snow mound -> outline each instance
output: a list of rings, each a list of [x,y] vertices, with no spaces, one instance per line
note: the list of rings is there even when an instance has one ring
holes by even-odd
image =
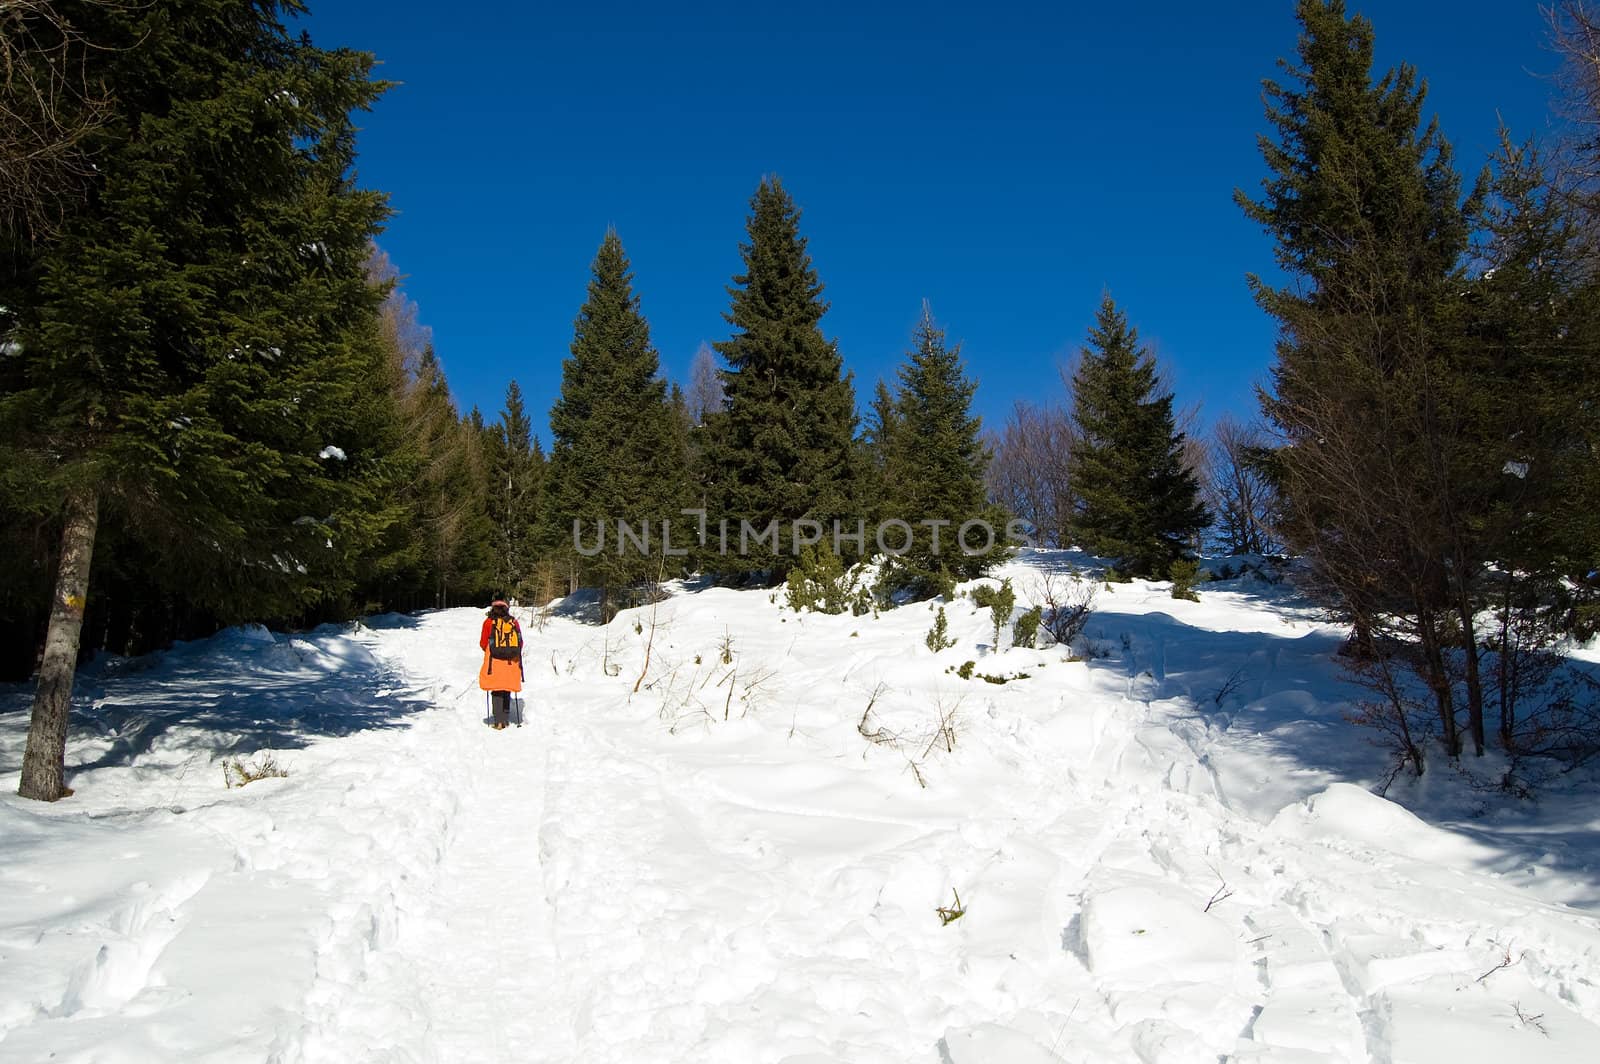
[[[1237,947],[1233,934],[1224,923],[1203,911],[1205,903],[1176,888],[1160,884],[1116,887],[1086,898],[1080,924],[1086,964],[1097,977],[1120,981],[1219,982],[1231,979],[1237,962]]]
[[[987,1023],[970,1028],[950,1031],[940,1043],[943,1059],[953,1064],[995,1064],[1000,1061],[1009,1064],[1059,1064],[1062,1058],[1032,1038],[1012,1029],[997,1024]]]
[[[1274,831],[1296,838],[1359,844],[1426,861],[1451,864],[1490,856],[1488,849],[1462,837],[1428,824],[1401,806],[1351,783],[1334,783],[1326,789],[1280,811],[1271,824]]]

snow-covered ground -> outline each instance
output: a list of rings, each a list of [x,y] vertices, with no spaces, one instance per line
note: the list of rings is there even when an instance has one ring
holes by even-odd
[[[768,593],[693,587],[599,629],[561,610],[531,637],[524,728],[490,731],[476,685],[478,610],[445,611],[290,637],[243,629],[146,658],[100,662],[82,674],[68,760],[75,797],[50,807],[15,798],[28,690],[0,691],[0,1062],[711,1062],[1023,1064],[1051,1061],[1592,1061],[1600,1058],[1600,816],[1591,793],[1531,804],[1475,793],[1446,768],[1375,797],[1384,759],[1341,715],[1351,697],[1331,658],[1339,638],[1281,586],[1244,579],[1202,586],[1201,603],[1174,601],[1160,583],[1103,588],[1087,637],[1103,656],[1070,661],[1061,649],[993,651],[989,614],[963,599],[945,607],[958,646],[934,655],[922,643],[934,614],[922,605],[864,617],[793,614]],[[225,789],[222,758],[269,753],[289,774]],[[1036,552],[1006,567],[1024,603],[1043,574],[1077,559]],[[965,660],[991,676],[1029,675],[1001,685],[955,674]]]

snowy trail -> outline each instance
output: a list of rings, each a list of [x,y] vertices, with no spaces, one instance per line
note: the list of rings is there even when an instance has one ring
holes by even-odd
[[[538,1061],[571,1059],[569,1025],[562,1011],[559,968],[551,936],[550,906],[545,901],[536,840],[543,805],[544,759],[538,743],[544,729],[535,724],[497,744],[472,743],[468,756],[456,762],[476,776],[461,810],[435,895],[437,911],[420,921],[416,933],[401,940],[400,949],[420,966],[420,981],[432,1009],[432,1040],[440,1061],[466,1060],[486,1051],[492,1059]],[[462,711],[462,726],[477,724],[478,710]],[[465,705],[478,703],[469,693]]]
[[[664,604],[646,668],[651,610],[631,611],[604,629],[559,616],[530,632],[525,728],[490,731],[476,684],[478,610],[445,611],[283,641],[253,635],[177,653],[150,680],[111,676],[90,695],[116,730],[101,746],[138,745],[134,725],[167,737],[126,766],[83,771],[74,808],[0,803],[0,836],[19,856],[0,875],[0,1060],[312,1064],[497,1064],[501,1062],[820,1064],[1280,1061],[1333,1064],[1459,1064],[1480,1060],[1591,1061],[1600,1042],[1600,919],[1561,902],[1595,885],[1482,840],[1433,827],[1312,758],[1339,696],[1323,665],[1328,643],[1296,613],[1214,591],[1200,608],[1135,585],[1104,605],[1090,634],[1105,658],[1071,662],[1060,651],[988,650],[989,617],[963,600],[947,607],[960,647],[933,656],[919,646],[930,617],[919,607],[864,618],[791,614],[759,592],[686,591]],[[149,725],[175,691],[207,691],[209,671],[262,678],[227,720],[245,743],[276,713],[325,731],[289,748],[290,777],[223,792],[193,740],[216,736]],[[1031,678],[997,686],[952,675],[964,657]],[[935,913],[959,896],[966,913],[946,926]],[[1230,702],[1215,692],[1237,672],[1244,692]],[[122,855],[106,870],[84,855]]]
[[[1129,649],[1123,668],[1092,677],[1088,715],[1077,697],[1042,702],[990,697],[969,730],[1003,775],[950,763],[953,787],[925,790],[836,735],[811,739],[796,721],[783,741],[749,727],[663,735],[658,701],[628,694],[626,679],[587,671],[597,650],[592,628],[555,622],[545,639],[551,670],[530,669],[529,728],[497,734],[481,728],[481,694],[443,678],[471,676],[477,615],[430,615],[414,630],[392,633],[382,652],[435,690],[435,774],[457,781],[450,835],[433,890],[378,965],[412,977],[429,1014],[416,1059],[620,1062],[894,1062],[939,1057],[962,1064],[985,1061],[1253,1059],[1358,1062],[1418,1059],[1413,1046],[1441,1040],[1467,1055],[1487,1043],[1513,1054],[1528,1047],[1502,1013],[1452,1036],[1435,1014],[1493,1005],[1468,974],[1508,941],[1503,912],[1429,914],[1431,890],[1452,877],[1379,849],[1329,846],[1290,825],[1259,824],[1229,808],[1209,750],[1220,738],[1169,685],[1167,640],[1160,634]],[[1580,1043],[1596,1015],[1594,924],[1554,910],[1518,929],[1536,936],[1547,969],[1511,974],[1529,1014],[1553,1016],[1571,1002]],[[881,654],[802,664],[790,660],[797,637],[771,633],[763,661],[783,650],[790,683],[773,698],[896,678]],[[970,913],[946,930],[930,925],[931,910],[964,888]],[[1363,791],[1351,816],[1384,813]],[[506,884],[521,883],[523,904],[506,911]]]
[[[369,1053],[374,1061],[395,1059],[396,1051],[421,1062],[572,1060],[572,1043],[536,840],[543,811],[550,728],[548,715],[525,703],[523,727],[496,732],[484,726],[485,696],[471,681],[478,666],[476,619],[459,613],[426,616],[416,628],[391,632],[380,653],[426,686],[437,713],[420,725],[430,750],[430,774],[450,784],[453,805],[440,859],[424,893],[418,891],[393,943],[371,959],[374,981],[409,982],[426,1011],[414,1043]],[[393,1020],[385,994],[358,1001],[306,1056],[306,1061],[348,1061],[364,1040]]]

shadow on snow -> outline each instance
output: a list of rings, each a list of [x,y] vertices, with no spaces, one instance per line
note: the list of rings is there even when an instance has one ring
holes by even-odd
[[[1150,607],[1155,592],[1102,592],[1084,636],[1105,655],[1089,663],[1100,687],[1122,687],[1131,699],[1151,706],[1151,725],[1166,727],[1191,748],[1212,777],[1220,798],[1231,807],[1263,822],[1284,807],[1344,781],[1376,789],[1389,774],[1395,759],[1379,745],[1377,734],[1346,719],[1368,694],[1345,675],[1337,654],[1345,638],[1342,628],[1316,622],[1319,614],[1287,586],[1247,578],[1200,585],[1201,600],[1248,600],[1252,609],[1265,609],[1296,625],[1276,631],[1211,630]],[[1562,876],[1577,882],[1562,892],[1566,903],[1588,909],[1600,908],[1600,834],[1594,814],[1596,789],[1588,775],[1576,773],[1544,789],[1536,800],[1518,800],[1496,790],[1492,783],[1505,759],[1468,757],[1455,765],[1436,755],[1421,781],[1403,775],[1388,788],[1387,795],[1427,823],[1489,849],[1470,864],[1480,872],[1517,877]],[[1025,559],[1031,567],[1047,559]]]
[[[75,683],[66,767],[69,774],[144,762],[164,766],[188,760],[305,747],[320,739],[403,725],[427,704],[400,674],[351,634],[362,626],[325,626],[304,634],[283,635],[255,626],[228,629],[213,637],[134,658],[101,657],[80,669]],[[20,767],[33,691],[31,682],[0,690],[0,773],[16,772]],[[360,624],[378,630],[416,627],[419,618],[392,614],[367,619]]]

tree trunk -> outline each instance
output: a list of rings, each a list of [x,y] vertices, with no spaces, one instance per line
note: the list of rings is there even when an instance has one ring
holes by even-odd
[[[1468,698],[1469,728],[1474,746],[1475,755],[1481,757],[1485,755],[1486,737],[1482,682],[1476,637],[1475,615],[1469,596],[1464,588],[1458,588],[1458,611],[1461,627],[1460,642],[1464,657]]]
[[[75,488],[68,497],[60,560],[44,655],[41,663],[18,793],[25,798],[53,802],[71,793],[65,786],[64,755],[70,715],[71,696],[88,588],[92,553],[98,526],[98,493],[94,488]]]
[[[1418,609],[1418,633],[1425,666],[1425,679],[1434,696],[1441,723],[1442,736],[1449,757],[1455,759],[1461,755],[1461,742],[1449,678],[1437,629],[1437,622],[1431,610]]]
[[[1512,679],[1517,662],[1512,645],[1512,630],[1510,626],[1510,596],[1512,592],[1512,576],[1507,565],[1506,578],[1506,602],[1502,603],[1499,636],[1499,667],[1496,679],[1499,683],[1499,695],[1501,699],[1501,745],[1509,755],[1518,751],[1515,736],[1517,732],[1517,707],[1512,696]]]
[[[1377,659],[1377,648],[1373,637],[1371,621],[1365,613],[1356,612],[1352,618],[1351,632],[1337,653],[1358,662],[1370,662]]]

